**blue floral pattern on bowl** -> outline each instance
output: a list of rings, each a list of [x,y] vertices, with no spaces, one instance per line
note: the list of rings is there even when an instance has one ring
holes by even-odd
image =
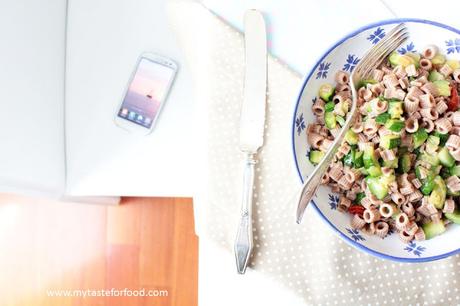
[[[450,39],[445,41],[446,47],[446,52],[447,54],[456,53],[454,52],[460,53],[460,38],[455,38],[457,39]]]
[[[348,56],[346,60],[346,62],[343,67],[342,70],[345,71],[352,73],[354,68],[358,64],[360,59],[356,56],[353,54],[348,54]]]
[[[411,42],[404,47],[399,48],[398,51],[401,54],[406,54],[408,52],[418,52],[415,50],[415,46],[413,42]]]
[[[318,60],[304,80],[300,90],[292,121],[292,128],[291,133],[295,164],[301,182],[313,171],[314,166],[310,164],[308,159],[309,145],[307,141],[306,132],[310,123],[314,122],[315,118],[311,110],[312,102],[314,103],[319,86],[325,82],[333,84],[336,72],[340,69],[351,73],[367,50],[379,41],[398,23],[405,22],[409,29],[410,37],[406,43],[396,49],[401,53],[412,52],[429,44],[433,44],[439,47],[448,58],[460,60],[460,31],[435,22],[415,19],[399,19],[384,21],[364,27],[347,36],[332,47]],[[399,238],[399,234],[389,234],[383,239],[376,236],[370,236],[360,231],[355,230],[350,227],[351,215],[337,211],[337,207],[339,199],[337,195],[333,194],[330,188],[325,186],[319,186],[311,204],[328,225],[341,237],[348,243],[357,248],[378,257],[397,261],[410,262],[419,262],[437,260],[460,252],[460,226],[449,224],[445,233],[427,241],[405,244]]]

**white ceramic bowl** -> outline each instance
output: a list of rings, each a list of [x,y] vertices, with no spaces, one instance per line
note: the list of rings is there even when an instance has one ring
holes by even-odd
[[[366,26],[348,35],[334,45],[324,54],[306,77],[301,88],[294,113],[292,129],[292,141],[295,165],[302,182],[314,168],[308,161],[309,148],[305,131],[308,124],[315,121],[311,107],[320,85],[325,82],[334,83],[334,76],[337,71],[342,70],[351,72],[365,52],[381,39],[392,27],[401,22],[405,22],[408,27],[410,34],[409,40],[397,50],[401,53],[418,50],[429,44],[436,44],[442,53],[446,54],[449,58],[460,59],[460,31],[449,26],[425,20],[411,19],[397,19],[384,21]],[[407,244],[400,241],[397,234],[391,234],[383,239],[373,236],[366,235],[350,227],[350,215],[337,211],[338,196],[330,191],[329,187],[321,186],[312,201],[313,205],[324,220],[346,241],[357,248],[378,257],[405,262],[419,262],[437,260],[460,252],[460,225],[451,224],[447,226],[447,231],[441,235],[429,240]]]

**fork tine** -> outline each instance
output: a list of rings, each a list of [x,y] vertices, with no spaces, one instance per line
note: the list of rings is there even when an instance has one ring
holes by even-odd
[[[397,26],[390,31],[379,43],[372,48],[364,55],[362,60],[361,61],[362,65],[367,65],[369,60],[370,62],[376,53],[377,54],[390,43],[394,40],[394,37],[396,37],[407,34],[407,29],[403,23]]]
[[[403,22],[390,31],[380,42],[366,53],[360,62],[355,69],[353,74],[357,76],[355,79],[360,79],[367,78],[370,74],[383,60],[409,37],[408,31]]]

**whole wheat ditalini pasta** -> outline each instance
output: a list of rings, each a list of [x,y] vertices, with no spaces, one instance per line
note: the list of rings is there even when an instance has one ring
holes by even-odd
[[[395,214],[396,214],[398,210],[394,204],[387,203],[383,203],[379,208],[379,212],[382,218],[389,218]]]
[[[447,198],[444,204],[443,211],[445,213],[454,213],[455,207],[455,203],[453,199],[451,198],[448,199]]]
[[[415,240],[420,241],[422,241],[426,239],[425,233],[424,233],[423,229],[419,227],[417,231],[414,235]]]
[[[432,63],[429,59],[425,58],[423,59],[421,59],[419,63],[421,68],[425,70],[429,70],[428,71],[432,69]]]
[[[371,80],[362,80],[357,88],[359,113],[338,150],[327,172],[320,182],[340,194],[337,210],[354,214],[351,221],[352,227],[365,233],[385,237],[390,230],[396,231],[402,241],[421,240],[433,237],[432,230],[424,231],[435,223],[437,228],[442,224],[448,224],[452,214],[457,216],[456,201],[460,201],[460,115],[458,97],[460,86],[460,61],[445,58],[436,46],[430,45],[423,49],[420,54],[408,51],[404,55],[394,51],[373,73]],[[307,126],[307,141],[311,148],[308,157],[313,164],[318,164],[340,131],[347,118],[351,105],[350,75],[344,71],[338,71],[335,75],[335,83],[322,88],[312,107],[316,122]],[[357,215],[351,206],[362,206],[363,213]]]
[[[355,214],[352,219],[351,222],[351,227],[355,229],[361,229],[367,224],[363,219],[362,217],[357,214]]]
[[[376,223],[375,228],[375,234],[381,238],[383,238],[386,236],[387,236],[389,229],[389,224],[383,221],[380,221]]]

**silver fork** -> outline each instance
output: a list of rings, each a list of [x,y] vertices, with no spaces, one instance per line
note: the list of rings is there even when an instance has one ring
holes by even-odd
[[[296,216],[297,223],[301,222],[305,210],[321,181],[321,179],[329,166],[342,142],[346,133],[354,121],[357,114],[357,94],[356,87],[361,79],[371,79],[373,70],[379,66],[385,58],[408,38],[409,34],[405,24],[401,23],[394,28],[372,48],[366,53],[355,68],[350,78],[352,97],[352,105],[346,121],[340,132],[320,163],[314,170],[304,183],[298,198],[298,204]]]

